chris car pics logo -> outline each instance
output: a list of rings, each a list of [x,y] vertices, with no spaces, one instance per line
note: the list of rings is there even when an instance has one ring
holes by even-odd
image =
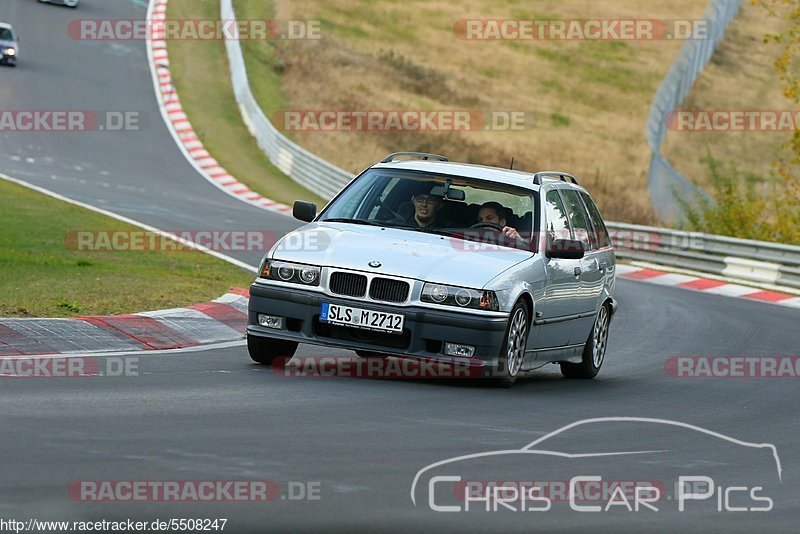
[[[680,421],[638,417],[602,417],[577,421],[551,432],[519,449],[495,450],[457,456],[429,464],[418,471],[412,481],[410,496],[414,506],[424,506],[438,513],[496,513],[564,511],[568,513],[642,513],[698,511],[720,513],[768,512],[772,510],[782,481],[782,469],[776,446],[770,443],[753,443]],[[738,468],[743,462],[751,468],[746,473]],[[673,470],[661,469],[657,466],[682,466]],[[621,432],[610,429],[606,425],[617,425]]]

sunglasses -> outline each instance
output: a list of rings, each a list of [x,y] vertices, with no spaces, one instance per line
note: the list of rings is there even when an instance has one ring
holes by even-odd
[[[413,198],[414,202],[422,204],[423,203],[436,203],[440,201],[439,198],[426,195],[415,195],[411,198]]]

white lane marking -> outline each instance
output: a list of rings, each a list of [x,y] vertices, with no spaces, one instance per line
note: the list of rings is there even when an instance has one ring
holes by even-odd
[[[232,293],[227,293],[212,301],[217,303],[226,304],[240,301],[242,300],[247,301],[247,297],[240,295]]]
[[[703,290],[702,293],[708,293],[727,296],[738,297],[749,294],[761,292],[759,289],[733,284],[727,284],[729,285],[719,286]]]
[[[198,310],[187,308],[174,308],[174,309],[150,311],[137,313],[136,315],[150,318],[188,338],[202,344],[217,342],[224,340],[239,340],[243,334],[239,331],[228,325]]]
[[[125,223],[140,227],[145,230],[177,242],[192,249],[205,253],[254,273],[258,271],[257,267],[197,244],[191,241],[173,234],[135,220],[95,206],[74,200],[54,192],[4,174],[0,172],[0,178],[17,184],[39,192],[70,204],[78,206],[115,219]],[[105,201],[100,200],[101,203]]]
[[[217,349],[222,349],[245,345],[246,340],[242,340],[226,341],[225,342],[172,349],[154,350],[142,350],[120,351],[96,353],[79,352],[69,353],[43,354],[39,355],[33,354],[27,354],[20,357],[25,358],[57,359],[66,358],[127,356],[172,355],[186,353],[207,351]],[[1,358],[17,358],[16,356],[0,357]]]
[[[787,306],[791,307],[800,308],[800,297],[797,297],[785,300],[776,302],[776,304],[782,305],[783,306]]]
[[[616,275],[624,275],[643,270],[643,268],[637,267],[631,265],[616,263]]]
[[[662,285],[673,286],[693,281],[698,279],[695,277],[680,274],[670,273],[662,275],[656,276],[647,279],[646,281],[649,282]]]

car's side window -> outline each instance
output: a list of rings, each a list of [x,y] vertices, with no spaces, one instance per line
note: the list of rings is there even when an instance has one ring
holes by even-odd
[[[583,200],[594,228],[595,238],[599,248],[604,248],[612,245],[611,240],[601,215],[595,204],[591,198],[587,193],[581,192],[580,195]]]
[[[573,190],[562,190],[561,192],[564,200],[569,218],[575,235],[575,239],[583,242],[587,250],[592,250],[597,248],[595,240],[592,235],[592,230],[582,203],[578,195],[578,192]]]
[[[571,239],[572,235],[567,217],[567,212],[558,190],[552,189],[546,193],[545,200],[545,230],[547,234],[550,245],[557,239]]]

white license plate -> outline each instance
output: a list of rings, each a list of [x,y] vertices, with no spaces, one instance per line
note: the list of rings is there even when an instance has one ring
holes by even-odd
[[[362,329],[400,334],[403,330],[404,315],[398,314],[388,313],[340,305],[332,304],[325,302],[321,306],[320,321],[332,324],[348,326]]]

